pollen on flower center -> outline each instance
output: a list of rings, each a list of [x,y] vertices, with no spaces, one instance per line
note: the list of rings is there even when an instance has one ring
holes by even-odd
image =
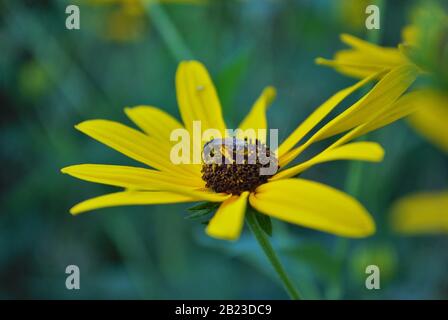
[[[202,178],[206,183],[206,187],[211,189],[216,192],[221,193],[221,192],[238,195],[245,191],[253,191],[260,185],[266,182],[274,174],[267,174],[261,169],[271,167],[274,161],[275,170],[278,168],[278,161],[273,155],[272,158],[270,148],[256,139],[253,143],[251,141],[234,138],[227,138],[223,139],[214,139],[205,144],[203,152],[203,157]]]

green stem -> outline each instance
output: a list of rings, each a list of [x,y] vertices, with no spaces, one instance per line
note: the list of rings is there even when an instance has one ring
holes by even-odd
[[[192,59],[193,55],[183,40],[175,26],[170,19],[161,5],[156,1],[150,1],[146,7],[146,11],[151,20],[152,23],[155,27],[165,42],[170,52],[173,56],[178,62],[185,60]]]
[[[363,174],[364,164],[364,163],[357,161],[353,162],[349,164],[349,169],[345,183],[345,188],[344,188],[346,192],[356,198],[360,197],[360,188],[362,179],[361,178]],[[363,138],[358,139],[358,141],[366,140],[364,136]]]
[[[255,216],[256,212],[252,209],[248,209],[246,215],[246,220],[249,226],[260,246],[263,250],[266,256],[280,279],[285,289],[292,300],[299,300],[300,296],[297,290],[294,285],[289,278],[277,255],[268,238],[265,232],[261,228]]]

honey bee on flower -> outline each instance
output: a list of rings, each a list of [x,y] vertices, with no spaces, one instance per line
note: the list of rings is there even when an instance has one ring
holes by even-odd
[[[238,239],[242,230],[245,213],[248,206],[266,215],[295,224],[346,237],[367,237],[375,232],[375,224],[367,210],[354,198],[343,192],[318,182],[294,177],[319,163],[338,160],[352,160],[376,162],[383,160],[384,150],[375,142],[350,142],[355,138],[403,117],[414,109],[405,92],[415,79],[417,72],[416,68],[408,65],[395,68],[388,72],[382,71],[336,93],[321,105],[306,119],[274,151],[265,145],[266,135],[258,137],[259,141],[240,137],[229,140],[192,140],[192,148],[201,151],[211,146],[219,146],[223,157],[232,159],[240,152],[226,146],[225,142],[234,142],[243,149],[261,147],[266,153],[275,155],[275,173],[268,175],[260,175],[261,163],[208,163],[174,163],[169,159],[176,142],[170,139],[172,132],[181,128],[193,134],[195,122],[200,122],[204,130],[212,129],[226,139],[226,127],[216,90],[204,65],[197,61],[185,61],[180,63],[176,75],[176,92],[182,123],[160,109],[149,106],[140,106],[125,109],[126,114],[142,131],[108,120],[89,120],[76,125],[77,129],[104,144],[145,165],[140,167],[94,164],[75,165],[63,168],[62,172],[83,180],[125,188],[122,191],[93,198],[75,205],[71,210],[72,214],[113,206],[160,204],[203,201],[221,203],[206,228],[207,235],[217,238],[231,240]],[[275,88],[266,87],[238,127],[241,131],[267,129],[266,111],[276,95]],[[321,127],[309,138],[304,140],[305,136],[325,119],[335,107],[351,94],[367,83],[376,79],[380,74],[383,78],[358,101]],[[296,164],[290,164],[313,143],[334,136],[340,136],[335,142],[311,158]]]

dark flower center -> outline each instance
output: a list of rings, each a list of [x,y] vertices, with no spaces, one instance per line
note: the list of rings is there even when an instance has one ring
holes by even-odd
[[[226,138],[224,139],[214,139],[205,144],[203,152],[203,157],[202,178],[206,183],[206,187],[218,193],[222,192],[232,194],[238,195],[245,191],[253,191],[260,185],[267,182],[270,177],[278,170],[278,161],[271,153],[269,147],[257,140],[253,144],[246,139]],[[274,167],[274,172],[266,169]]]

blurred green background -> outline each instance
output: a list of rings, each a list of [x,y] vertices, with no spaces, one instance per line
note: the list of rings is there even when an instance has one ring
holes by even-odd
[[[81,30],[66,30],[65,25],[67,1],[24,1],[2,0],[0,4],[0,137],[1,183],[0,244],[0,298],[101,299],[284,299],[288,298],[248,229],[236,243],[213,240],[206,236],[200,223],[185,219],[187,205],[128,207],[105,209],[72,217],[68,211],[71,206],[84,199],[116,190],[110,187],[83,182],[60,174],[60,167],[82,163],[133,164],[130,160],[76,131],[72,126],[86,119],[105,118],[131,124],[122,111],[124,107],[142,104],[155,105],[179,117],[175,98],[174,75],[179,59],[193,57],[206,64],[217,86],[228,125],[235,128],[265,85],[274,85],[278,90],[278,98],[268,112],[270,127],[279,128],[280,139],[284,138],[316,107],[336,91],[355,82],[327,68],[315,65],[313,59],[319,56],[329,57],[342,46],[338,34],[346,32],[365,38],[371,37],[364,26],[366,1],[294,0],[209,0],[202,4],[164,4],[152,10],[143,7],[125,8],[117,0],[101,5],[98,0],[77,2],[81,10]],[[355,194],[374,216],[378,230],[375,236],[361,240],[348,240],[275,221],[272,241],[293,280],[306,299],[448,298],[448,240],[446,236],[403,237],[392,233],[388,224],[389,207],[396,199],[411,192],[447,188],[448,158],[400,121],[368,137],[382,143],[386,151],[385,162],[378,164],[361,164],[364,174]],[[400,41],[400,33],[417,1],[383,1],[380,44],[394,46]],[[350,162],[320,164],[303,175],[341,189],[347,188],[346,177]],[[376,263],[381,269],[381,291],[365,289],[365,266]],[[81,290],[65,289],[65,267],[71,264],[79,266],[81,273]],[[190,53],[172,51],[177,35]]]

